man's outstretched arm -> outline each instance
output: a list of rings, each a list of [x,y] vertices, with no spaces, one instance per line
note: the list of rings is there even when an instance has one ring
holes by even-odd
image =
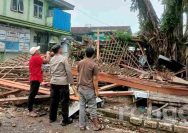
[[[49,63],[51,58],[50,53],[48,50],[46,53],[46,57],[43,61],[43,64],[48,64]]]

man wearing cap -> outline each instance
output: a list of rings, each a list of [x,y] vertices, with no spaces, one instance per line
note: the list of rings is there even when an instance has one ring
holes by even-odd
[[[40,85],[40,83],[41,83],[43,79],[42,64],[48,63],[50,59],[50,54],[48,51],[46,54],[46,59],[43,59],[41,56],[39,51],[40,47],[40,46],[36,47],[32,47],[30,50],[31,57],[29,61],[29,70],[30,78],[29,76],[30,80],[30,93],[28,99],[28,106],[29,114],[27,114],[33,117],[37,116],[37,114],[33,112],[33,105],[35,98],[36,94],[37,95]]]
[[[70,67],[67,57],[63,56],[62,54],[62,50],[61,45],[54,45],[51,50],[54,54],[55,55],[51,58],[50,63],[51,81],[50,80],[51,86],[51,96],[50,109],[50,113],[49,120],[50,118],[50,123],[55,122],[57,118],[57,113],[59,102],[61,102],[62,111],[62,115],[63,119],[61,125],[64,126],[68,125],[68,124],[72,123],[72,119],[71,121],[68,116],[69,116],[69,84],[74,84],[73,76],[72,76]]]

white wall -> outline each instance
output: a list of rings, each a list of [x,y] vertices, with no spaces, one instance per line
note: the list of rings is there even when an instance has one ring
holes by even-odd
[[[33,47],[37,46],[37,43],[34,42],[34,36],[36,36],[36,35],[35,31],[31,29],[30,34],[30,48]]]

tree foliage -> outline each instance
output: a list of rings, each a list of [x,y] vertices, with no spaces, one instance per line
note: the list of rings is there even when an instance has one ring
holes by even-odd
[[[164,6],[165,4],[165,10],[162,17],[161,24],[161,31],[165,32],[166,33],[173,33],[173,32],[176,28],[177,25],[182,22],[183,17],[182,14],[183,16],[182,9],[183,4],[182,2],[184,1],[180,0],[163,0],[162,3]]]
[[[154,58],[152,59],[156,60],[159,54],[161,54],[170,58],[173,59],[183,62],[185,61],[185,57],[184,46],[185,40],[188,41],[188,28],[186,24],[186,27],[185,34],[183,34],[183,12],[185,12],[186,10],[187,16],[187,21],[188,19],[188,0],[159,0],[164,6],[164,12],[161,19],[159,20],[154,9],[150,0],[132,0],[131,11],[135,11],[138,10],[139,12],[139,16],[138,14],[140,25],[141,34],[149,45],[153,48],[154,53],[152,53]]]
[[[117,39],[123,42],[130,42],[132,38],[131,33],[122,31],[117,31],[116,36]]]

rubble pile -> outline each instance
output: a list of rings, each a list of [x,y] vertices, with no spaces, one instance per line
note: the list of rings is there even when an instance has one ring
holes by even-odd
[[[177,77],[175,73],[168,71],[161,71],[153,69],[149,64],[143,49],[137,42],[136,45],[136,52],[131,50],[132,48],[132,44],[128,44],[112,40],[108,42],[101,47],[100,55],[100,59],[95,61],[99,64],[100,72],[98,78],[99,83],[104,84],[98,88],[99,96],[104,97],[129,96],[135,96],[135,92],[132,90],[124,90],[112,91],[113,88],[121,86],[125,86],[129,88],[133,88],[141,90],[150,94],[152,92],[166,95],[174,95],[182,98],[183,99],[188,99],[181,96],[188,96],[188,87],[187,82],[181,78]],[[4,62],[0,63],[0,88],[2,92],[0,95],[0,104],[9,103],[13,102],[13,103],[17,102],[22,103],[27,102],[27,93],[24,93],[24,95],[19,96],[20,92],[28,92],[30,88],[29,83],[29,78],[28,65],[29,55],[23,54],[16,57],[8,60]],[[50,91],[50,86],[49,79],[50,81],[49,65],[44,65],[43,68],[44,76],[44,80],[39,90],[39,94],[37,97],[38,100],[42,100],[49,99]],[[77,101],[79,98],[76,87],[70,87],[71,96],[70,97],[73,101]],[[71,60],[72,64],[72,73],[75,77],[77,76],[77,71],[76,67],[77,61],[75,58]],[[160,95],[158,95],[158,99],[153,99],[151,96],[147,98],[152,102],[150,104],[158,102],[162,99]],[[170,105],[177,105],[170,102],[172,101],[167,101],[165,104],[163,101],[159,102],[166,108]],[[76,50],[80,51],[88,45],[78,47],[82,49],[74,49],[74,54],[78,53],[75,55],[80,57],[78,58],[82,58]],[[151,115],[153,112],[149,110],[151,108],[147,108]],[[183,103],[182,106],[185,107],[187,103]],[[170,96],[165,99],[170,99]],[[167,106],[166,103],[170,103]],[[183,110],[184,112],[187,110]],[[75,81],[76,82],[76,77]]]

